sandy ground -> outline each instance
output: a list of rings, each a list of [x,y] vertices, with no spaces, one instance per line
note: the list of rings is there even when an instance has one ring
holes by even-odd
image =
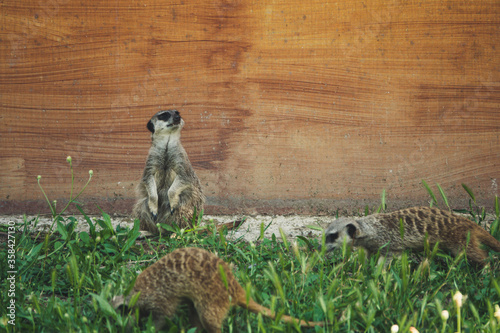
[[[325,228],[335,217],[323,216],[300,216],[296,215],[284,216],[267,216],[258,215],[254,216],[246,216],[244,223],[236,230],[228,232],[228,238],[233,240],[240,239],[247,241],[255,241],[260,237],[261,223],[265,228],[264,237],[271,238],[273,234],[279,239],[282,239],[278,228],[282,228],[283,232],[290,242],[297,236],[303,236],[309,238],[320,237],[322,232],[309,227],[320,228]],[[52,223],[52,219],[45,216],[40,216],[36,222],[35,216],[26,216],[28,222],[29,220],[33,232],[43,231],[48,232]],[[215,224],[231,222],[242,219],[242,216],[211,216],[207,215],[202,219],[206,222],[213,220]],[[20,215],[12,216],[0,216],[0,226],[14,222],[17,226],[24,224],[24,216]],[[133,224],[131,218],[115,216],[110,218],[115,229],[117,225],[132,228]],[[76,229],[78,231],[84,231],[88,230],[88,225],[82,216],[74,216],[78,222]],[[103,218],[99,216],[90,218]],[[149,233],[143,232],[144,236]]]

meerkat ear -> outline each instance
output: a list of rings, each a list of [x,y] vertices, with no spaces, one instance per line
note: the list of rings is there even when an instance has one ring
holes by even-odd
[[[147,123],[147,126],[148,130],[154,134],[154,126],[151,120]]]
[[[360,233],[358,229],[354,224],[351,223],[347,225],[347,231],[349,236],[353,239],[355,239]]]

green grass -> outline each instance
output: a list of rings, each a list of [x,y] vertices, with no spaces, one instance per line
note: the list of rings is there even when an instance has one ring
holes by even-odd
[[[320,240],[304,238],[283,242],[274,237],[250,243],[226,240],[226,232],[210,235],[189,232],[179,233],[177,238],[164,237],[160,239],[137,241],[138,224],[131,230],[119,228],[112,230],[109,216],[105,214],[99,219],[85,218],[90,227],[89,233],[75,233],[76,219],[72,217],[58,219],[56,233],[44,235],[31,234],[27,222],[16,227],[17,257],[16,292],[16,327],[9,325],[5,305],[0,310],[0,328],[9,332],[103,332],[123,332],[128,319],[112,309],[108,302],[112,296],[124,293],[131,287],[138,270],[143,269],[164,255],[179,247],[196,246],[218,253],[223,259],[234,264],[236,276],[244,288],[249,288],[253,299],[282,314],[289,314],[302,319],[330,322],[329,326],[302,330],[310,332],[389,332],[392,325],[398,324],[401,332],[407,332],[412,325],[421,331],[456,332],[460,330],[470,332],[498,332],[499,324],[494,315],[495,305],[500,303],[500,264],[492,258],[490,270],[478,271],[467,264],[463,257],[455,259],[439,252],[434,256],[430,250],[428,255],[411,253],[393,261],[388,270],[377,264],[377,257],[365,259],[361,252],[346,248],[328,257],[313,249],[320,245]],[[252,314],[242,308],[233,308],[226,319],[224,332],[296,332],[298,328]],[[186,317],[181,315],[173,319],[169,332],[192,332]],[[451,299],[457,290],[468,297],[459,310]],[[7,272],[2,269],[0,277],[2,291],[8,289]],[[7,267],[6,250],[0,253],[0,267]],[[441,310],[449,310],[450,317],[445,323],[441,318]],[[0,304],[7,304],[10,300],[7,293],[1,293]],[[150,321],[141,329],[151,331]],[[462,325],[457,326],[458,309]],[[102,228],[96,232],[96,224]]]
[[[138,221],[132,229],[112,228],[110,216],[105,213],[99,218],[89,218],[79,206],[90,231],[75,233],[76,217],[63,217],[45,195],[50,206],[56,230],[49,234],[33,233],[29,226],[38,220],[27,220],[13,228],[1,226],[0,231],[5,235],[14,230],[16,267],[10,267],[9,244],[3,236],[0,245],[0,289],[5,292],[0,293],[0,332],[124,332],[131,317],[116,312],[108,303],[112,296],[129,292],[138,273],[164,255],[179,247],[200,247],[216,253],[226,261],[234,264],[235,276],[256,301],[276,311],[279,315],[286,314],[312,321],[324,321],[328,323],[324,328],[318,327],[302,330],[306,332],[390,332],[392,325],[399,325],[399,332],[408,332],[411,326],[422,332],[498,332],[500,328],[500,311],[496,308],[500,303],[500,262],[491,252],[489,269],[478,271],[466,263],[465,256],[454,258],[430,248],[422,253],[406,253],[399,259],[395,259],[386,270],[382,264],[377,264],[378,256],[365,258],[362,250],[354,251],[347,247],[328,256],[317,249],[325,239],[283,239],[283,232],[269,239],[259,238],[249,243],[242,240],[228,241],[226,231],[209,235],[170,228],[160,237],[138,241]],[[298,332],[299,328],[253,314],[241,308],[232,308],[225,323],[224,332]],[[471,198],[469,209],[464,211],[477,223],[482,223],[486,216],[484,208],[478,207],[472,191],[464,185]],[[195,332],[182,312],[171,321],[168,332]],[[490,231],[498,239],[500,235],[500,208],[495,197],[495,218]],[[11,299],[15,299],[15,326],[9,325],[8,309]],[[155,331],[150,320],[143,324],[132,323],[135,331]],[[10,283],[8,270],[15,270],[15,298],[10,297]],[[462,306],[458,308],[452,299],[458,291],[467,296]],[[422,182],[432,198],[430,205],[438,205],[438,199],[427,184]],[[444,206],[449,208],[448,201],[441,187],[437,184]],[[384,210],[386,206],[384,190],[381,206],[371,212]],[[450,312],[447,321],[442,318],[442,310]],[[75,203],[82,190],[75,198],[71,197],[70,202]],[[262,225],[261,235],[267,226]],[[364,214],[370,213],[367,206]],[[174,231],[177,237],[170,237]]]

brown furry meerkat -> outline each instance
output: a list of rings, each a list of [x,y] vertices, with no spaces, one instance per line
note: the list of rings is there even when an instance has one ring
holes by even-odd
[[[260,313],[271,318],[275,317],[275,313],[268,308],[262,306],[249,297],[247,303],[247,296],[245,291],[237,281],[233,275],[229,265],[212,253],[199,248],[180,248],[168,254],[139,274],[130,295],[125,298],[121,296],[115,296],[111,303],[116,308],[128,305],[132,296],[140,292],[138,300],[135,305],[139,310],[140,315],[148,316],[151,312],[157,331],[165,325],[165,317],[172,318],[181,303],[187,303],[190,314],[190,321],[193,325],[204,329],[208,332],[221,332],[222,323],[232,305],[240,306],[256,313]],[[281,320],[309,327],[316,326],[322,326],[323,322],[306,322],[283,314]],[[227,288],[221,276],[221,267],[226,275]]]
[[[326,239],[326,250],[330,251],[336,248],[341,248],[345,237],[348,245],[352,245],[356,247],[363,247],[370,254],[376,253],[380,248],[386,245],[381,251],[381,255],[400,256],[404,249],[423,250],[426,236],[431,248],[438,242],[440,247],[455,256],[466,248],[467,257],[470,262],[481,267],[485,265],[487,257],[486,251],[480,248],[480,244],[486,245],[496,252],[500,252],[500,242],[475,223],[466,218],[441,209],[425,207],[414,207],[389,213],[375,214],[363,217],[341,217],[330,224],[325,231]],[[402,220],[404,228],[404,239],[401,238],[400,227],[400,220]],[[470,239],[467,247],[467,240],[470,232]]]
[[[200,213],[203,208],[205,198],[202,191],[200,182],[193,169],[187,155],[180,142],[181,130],[184,125],[184,121],[177,110],[165,110],[155,114],[147,124],[147,128],[151,133],[152,143],[150,148],[142,178],[137,188],[137,200],[133,212],[133,217],[139,219],[141,229],[156,233],[158,233],[157,223],[164,223],[171,224],[175,222],[180,228],[189,227],[195,212]]]

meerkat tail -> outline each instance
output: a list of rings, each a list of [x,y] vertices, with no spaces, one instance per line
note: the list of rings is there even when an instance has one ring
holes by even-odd
[[[485,231],[482,233],[480,235],[480,241],[484,244],[486,245],[494,251],[496,252],[500,252],[500,241],[497,240],[491,235]]]
[[[275,319],[276,316],[274,312],[270,309],[261,305],[250,298],[247,305],[246,297],[242,298],[244,299],[239,299],[238,304],[240,306],[247,309],[252,312],[257,314],[259,313],[272,319]],[[286,315],[282,315],[280,319],[281,320],[288,323],[296,323],[301,326],[305,327],[324,326],[323,322],[309,322],[304,320],[300,320],[296,318]]]
[[[307,327],[311,327],[320,326],[320,327],[324,326],[324,323],[323,322],[319,322],[300,320],[299,319],[286,315],[282,315],[280,319],[281,320],[288,323],[297,323],[300,325],[298,326]]]

